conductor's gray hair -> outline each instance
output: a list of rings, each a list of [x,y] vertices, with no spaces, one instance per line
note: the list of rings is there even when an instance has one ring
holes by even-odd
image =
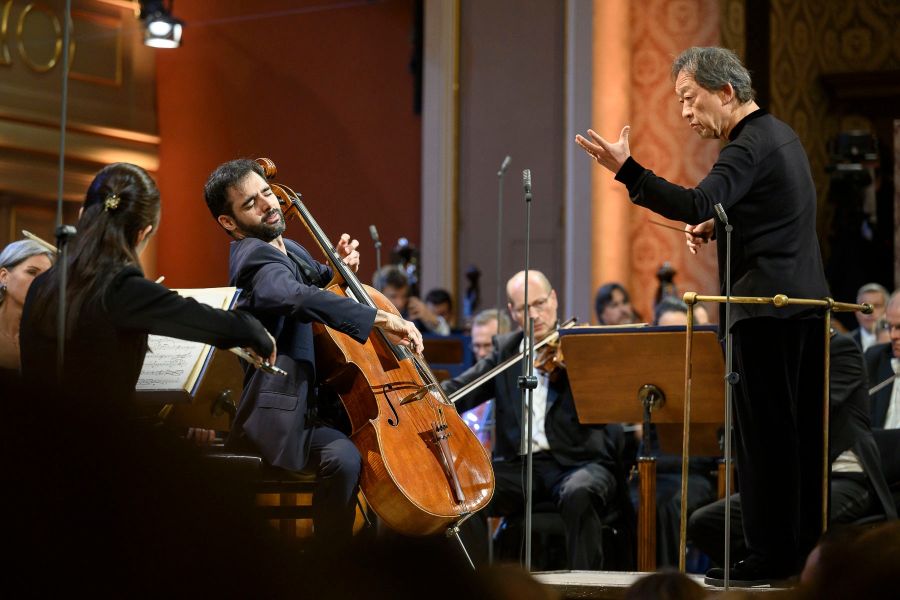
[[[717,91],[721,89],[727,84],[731,84],[739,101],[743,104],[754,100],[754,93],[750,73],[733,51],[718,47],[691,47],[680,54],[673,63],[671,73],[673,80],[683,71],[692,77],[702,87],[710,91]]]

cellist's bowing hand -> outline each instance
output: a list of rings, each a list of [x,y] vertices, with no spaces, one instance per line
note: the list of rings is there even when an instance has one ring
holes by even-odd
[[[421,354],[424,349],[422,335],[413,323],[404,319],[397,315],[379,309],[377,313],[374,325],[388,333],[394,342],[410,348],[417,354]]]
[[[360,258],[360,255],[357,249],[359,245],[358,240],[350,238],[349,234],[343,233],[336,245],[336,250],[343,262],[347,265],[355,272],[358,270]]]

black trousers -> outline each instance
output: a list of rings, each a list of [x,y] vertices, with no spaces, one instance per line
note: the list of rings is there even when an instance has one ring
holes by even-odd
[[[831,485],[830,521],[835,524],[847,524],[874,513],[878,504],[864,476],[833,476]],[[725,499],[721,499],[695,511],[689,520],[688,529],[689,539],[717,565],[724,566]],[[749,553],[741,528],[742,524],[743,505],[740,494],[734,494],[732,498],[731,511],[731,563],[744,559]]]
[[[356,507],[356,498],[361,467],[361,457],[354,444],[341,432],[330,427],[316,426],[310,435],[309,444],[309,460],[303,471],[316,474],[316,483],[312,501],[314,532],[317,541],[329,544],[344,544],[352,538]]]
[[[614,473],[602,465],[595,463],[574,467],[566,467],[559,464],[549,452],[538,452],[533,457],[533,506],[550,503],[558,510],[564,521],[569,568],[580,570],[597,570],[603,567],[602,535],[603,517],[614,507],[617,483]],[[486,520],[488,516],[522,515],[525,507],[525,485],[524,460],[498,461],[493,462],[496,485],[494,495],[488,507],[468,520],[461,529],[464,540],[477,565],[486,563],[488,538]]]
[[[741,378],[734,391],[734,417],[738,481],[742,496],[743,531],[748,551],[761,557],[775,569],[789,572],[800,568],[821,534],[821,494],[823,419],[824,324],[821,319],[778,319],[765,317],[743,320],[733,326],[734,366]]]

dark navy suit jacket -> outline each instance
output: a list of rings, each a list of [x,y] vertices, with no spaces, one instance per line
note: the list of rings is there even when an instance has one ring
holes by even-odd
[[[331,278],[331,269],[313,259],[303,247],[290,240],[284,240],[289,256],[260,239],[246,238],[232,243],[229,267],[230,284],[242,290],[237,306],[256,316],[277,341],[277,365],[288,372],[287,376],[271,375],[255,369],[248,370],[242,397],[228,441],[228,447],[238,447],[245,441],[251,442],[269,464],[291,470],[300,470],[305,466],[308,456],[307,444],[312,424],[307,422],[309,400],[315,377],[315,357],[312,322],[319,322],[362,343],[369,337],[377,310],[352,300],[321,289]]]

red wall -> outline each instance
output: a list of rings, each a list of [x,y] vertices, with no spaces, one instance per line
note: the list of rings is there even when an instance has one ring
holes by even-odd
[[[401,235],[419,244],[420,216],[420,117],[413,112],[414,82],[409,66],[412,57],[413,1],[356,2],[317,0],[218,0],[214,2],[175,2],[176,16],[186,22],[181,49],[157,51],[158,116],[161,138],[159,183],[164,205],[158,240],[158,269],[170,287],[207,287],[227,284],[228,238],[214,221],[203,201],[202,186],[215,166],[232,158],[268,156],[279,166],[278,180],[303,194],[305,203],[333,241],[343,231],[361,240],[363,257],[360,275],[366,280],[374,269],[374,256],[367,226],[375,222],[385,243],[384,256]],[[297,222],[290,224],[287,234],[320,255],[303,227]]]

